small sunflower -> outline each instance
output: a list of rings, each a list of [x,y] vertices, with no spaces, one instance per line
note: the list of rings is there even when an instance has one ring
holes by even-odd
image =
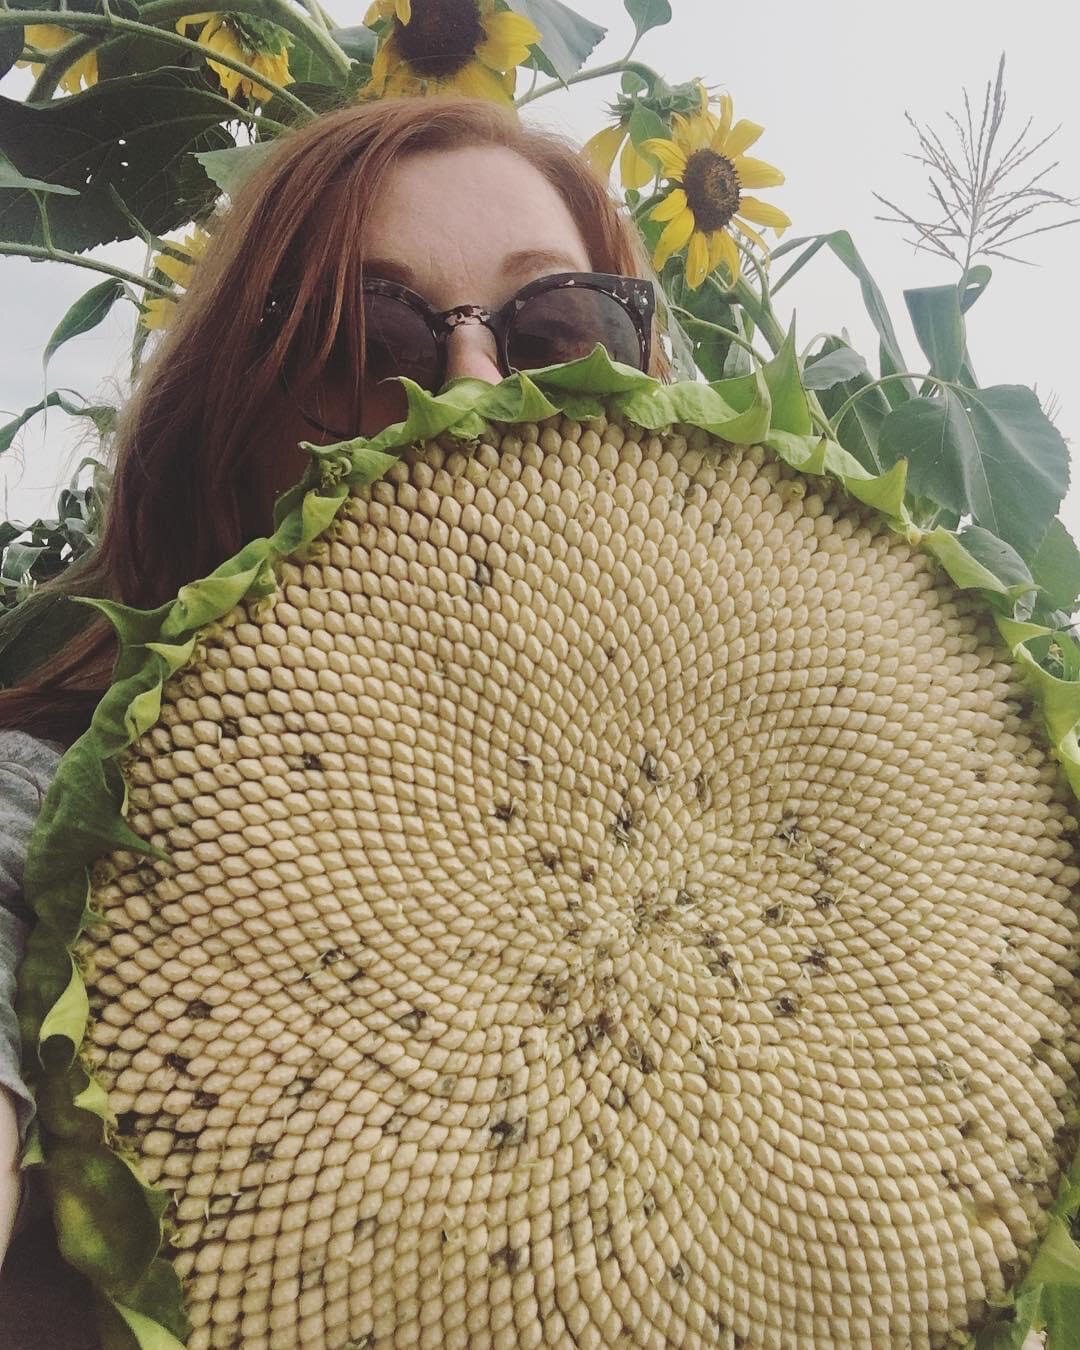
[[[744,193],[743,189],[775,186],[784,183],[784,176],[777,168],[742,153],[760,137],[764,128],[743,118],[732,126],[732,100],[723,94],[718,115],[706,109],[690,117],[674,117],[671,139],[653,138],[642,143],[642,149],[660,161],[662,173],[673,185],[649,218],[667,223],[656,245],[653,262],[658,272],[674,253],[687,247],[686,274],[687,284],[695,290],[709,273],[723,264],[734,284],[740,273],[738,248],[729,230],[732,225],[767,253],[767,244],[748,222],[775,229],[779,235],[792,221],[781,209]]]
[[[196,225],[182,241],[168,240],[171,249],[186,256],[182,259],[165,252],[156,254],[153,260],[153,268],[168,277],[181,290],[187,289],[196,265],[203,255],[210,237],[204,229]],[[143,328],[153,331],[165,328],[171,322],[179,295],[172,297],[154,296],[143,301],[140,311],[139,322]]]
[[[364,18],[367,26],[389,19],[391,27],[379,45],[373,64],[371,79],[363,92],[381,96],[448,93],[453,92],[505,102],[512,100],[516,81],[516,67],[528,57],[530,47],[540,41],[542,35],[528,19],[508,11],[495,11],[495,0],[375,0]]]
[[[290,36],[277,25],[250,15],[203,12],[185,16],[175,23],[177,34],[187,36],[184,30],[189,25],[203,25],[195,40],[210,51],[244,62],[279,86],[286,86],[294,81],[289,69],[288,49],[291,44]],[[235,99],[238,92],[263,103],[271,98],[271,91],[234,70],[210,59],[209,64],[216,74],[228,98]]]
[[[24,40],[27,46],[43,54],[51,54],[65,45],[78,35],[70,29],[55,25],[27,25],[24,30]],[[59,82],[59,86],[65,93],[76,94],[98,82],[98,68],[96,51],[91,51],[66,68]],[[15,64],[20,67],[29,67],[36,80],[44,69],[44,63],[31,60],[18,60]]]

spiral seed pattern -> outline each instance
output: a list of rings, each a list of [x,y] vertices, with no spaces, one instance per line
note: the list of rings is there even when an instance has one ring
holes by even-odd
[[[830,482],[801,479],[765,451],[558,418],[469,447],[447,440],[408,451],[384,479],[356,493],[312,560],[286,563],[274,599],[237,608],[167,687],[163,717],[126,758],[132,828],[170,853],[170,865],[116,853],[93,898],[106,920],[85,939],[93,1015],[87,1053],[148,1176],[176,1196],[175,1255],[196,1330],[190,1346],[264,1348],[746,1347],[787,1350],[945,1347],[1022,1276],[1071,1149],[1078,1062],[1076,820],[1023,688],[979,603]]]

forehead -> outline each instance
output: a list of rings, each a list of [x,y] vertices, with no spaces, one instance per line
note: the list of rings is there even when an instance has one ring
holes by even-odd
[[[392,262],[409,271],[430,298],[446,305],[495,297],[487,295],[512,273],[525,276],[560,270],[590,270],[591,262],[582,234],[559,193],[537,169],[512,151],[501,147],[466,147],[459,150],[420,152],[405,157],[391,169],[375,202],[365,230],[364,257]]]

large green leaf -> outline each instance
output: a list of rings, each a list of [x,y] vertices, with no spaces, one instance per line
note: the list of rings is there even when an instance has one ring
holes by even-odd
[[[507,0],[508,8],[530,20],[541,34],[539,49],[558,78],[565,80],[579,71],[607,30],[582,16],[557,0]]]
[[[1031,563],[1031,571],[1036,582],[1044,588],[1046,604],[1071,614],[1080,593],[1080,550],[1062,521],[1056,518],[1051,522]]]
[[[47,182],[39,178],[26,176],[19,172],[9,158],[0,151],[0,189],[28,190],[67,196],[79,196],[79,192],[75,189]]]
[[[42,364],[45,371],[53,354],[66,342],[97,327],[107,316],[117,300],[132,293],[126,283],[118,278],[109,277],[83,294],[68,310],[51,335],[43,353]]]
[[[373,61],[377,46],[377,36],[372,29],[362,26],[355,26],[332,29],[330,35],[346,55],[352,59],[369,64]]]
[[[0,80],[13,68],[15,62],[20,56],[23,46],[23,30],[17,27],[0,29]]]
[[[637,37],[652,29],[670,23],[672,15],[671,7],[668,0],[624,0],[624,7],[634,23]]]
[[[0,152],[6,153],[18,170],[80,192],[77,200],[54,196],[47,204],[53,242],[59,247],[80,252],[102,244],[132,237],[134,227],[110,195],[114,188],[130,212],[155,234],[164,234],[206,214],[217,198],[217,189],[191,152],[222,149],[234,142],[221,125],[222,101],[202,87],[201,72],[167,69],[98,84],[84,93],[34,105],[0,97]],[[43,244],[39,211],[29,190],[0,187],[0,237],[23,243]]]
[[[799,436],[809,435],[814,428],[801,379],[795,348],[794,323],[787,335],[780,351],[764,368],[764,376],[770,392],[772,407],[771,425],[773,429]]]
[[[979,391],[964,391],[962,395],[949,388],[938,398],[915,397],[885,418],[880,428],[879,449],[887,463],[909,457],[909,486],[914,495],[926,496],[948,508],[967,516],[1013,545],[1025,559],[1034,557],[1068,487],[1068,449],[1063,439],[1043,412],[1033,391],[1022,386],[997,386]]]

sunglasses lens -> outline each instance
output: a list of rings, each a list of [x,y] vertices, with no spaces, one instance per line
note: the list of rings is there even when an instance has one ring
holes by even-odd
[[[342,333],[333,348],[310,396],[303,400],[304,416],[344,439],[357,435],[372,434],[406,417],[407,403],[403,388],[392,376],[405,376],[431,392],[438,387],[439,349],[424,317],[403,300],[370,292],[365,296],[364,321],[365,347],[364,377],[361,383],[358,370],[348,356],[348,345]]]
[[[565,286],[535,295],[525,303],[512,320],[507,338],[507,355],[512,369],[527,370],[586,357],[599,342],[613,361],[641,368],[641,346],[635,325],[628,311],[615,299],[602,291],[583,286]]]

